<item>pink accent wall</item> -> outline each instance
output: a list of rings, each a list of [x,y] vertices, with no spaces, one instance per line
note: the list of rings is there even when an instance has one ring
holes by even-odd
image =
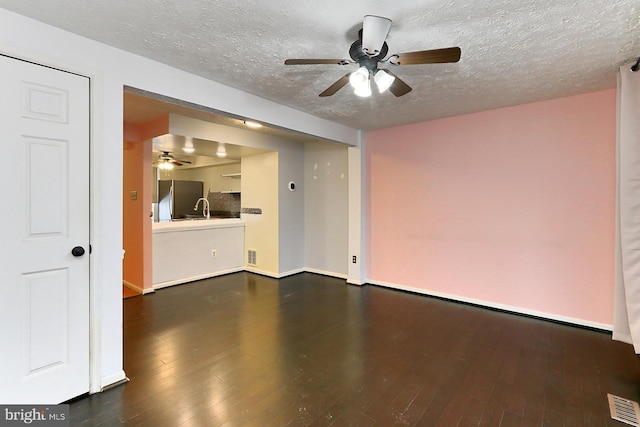
[[[616,106],[616,90],[606,90],[587,94],[442,119],[367,133],[366,152],[368,211],[368,277],[370,281],[399,286],[528,311],[610,325],[613,317]]]

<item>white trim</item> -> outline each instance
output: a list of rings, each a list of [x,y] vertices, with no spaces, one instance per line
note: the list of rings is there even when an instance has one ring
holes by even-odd
[[[364,285],[366,283],[359,280],[347,280],[347,284],[355,285],[360,286]]]
[[[140,294],[144,294],[143,289],[138,286],[130,282],[123,280],[122,282],[124,287],[125,287],[136,292]]]
[[[103,95],[102,88],[104,83],[102,72],[84,66],[80,67],[67,61],[44,55],[40,52],[33,52],[10,45],[0,44],[0,54],[36,64],[89,78],[90,113],[89,118],[89,196],[90,203],[89,212],[89,244],[94,248],[99,248],[99,233],[96,227],[100,210],[97,206],[98,189],[101,182],[94,166],[97,161],[95,153],[103,145],[100,136],[102,132],[102,115]],[[101,265],[97,256],[90,257],[89,265],[89,393],[95,393],[102,390],[102,381],[100,377],[101,365],[101,354],[102,320],[101,276],[99,272]]]
[[[304,268],[292,270],[285,272],[277,274],[269,272],[252,267],[244,267],[244,271],[261,275],[277,279],[305,272]]]
[[[211,273],[185,278],[153,284],[153,289],[155,290],[176,285],[187,283],[191,282],[210,278],[243,271],[245,269],[241,267]]]
[[[380,286],[405,291],[456,301],[500,310],[545,319],[592,328],[608,331],[612,331],[612,325],[589,321],[581,319],[521,308],[472,298],[468,298],[457,295],[431,291],[419,288],[379,281],[375,281],[369,280],[367,283]]]
[[[104,377],[101,378],[101,386],[98,392],[100,392],[107,388],[116,384],[120,382],[127,382],[128,380],[124,370],[122,370],[115,374]]]
[[[130,289],[138,293],[143,295],[156,292],[153,288],[151,288],[143,289],[138,286],[127,281],[123,280],[123,285],[129,289]]]
[[[279,278],[282,277],[278,275],[273,273],[258,269],[253,267],[248,266],[244,268],[244,271],[261,275],[273,278]]]
[[[305,272],[307,270],[304,268],[299,268],[301,269],[288,270],[290,271],[283,272],[278,275],[277,278],[282,278]]]
[[[316,274],[333,277],[341,279],[347,280],[348,276],[347,274],[344,274],[321,270],[307,267],[303,270],[306,272]]]

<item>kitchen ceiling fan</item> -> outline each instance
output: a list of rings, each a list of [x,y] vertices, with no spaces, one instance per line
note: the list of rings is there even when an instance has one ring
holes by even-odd
[[[158,168],[163,169],[172,169],[176,166],[181,166],[184,164],[191,164],[191,161],[176,159],[174,157],[169,151],[163,151],[159,156],[157,161],[154,163]]]
[[[412,88],[387,68],[380,68],[380,64],[393,66],[459,62],[462,50],[458,47],[453,47],[393,54],[385,59],[388,52],[388,46],[385,40],[390,29],[392,21],[388,18],[366,14],[363,21],[363,26],[359,33],[359,38],[350,46],[349,53],[351,60],[339,59],[285,59],[285,65],[299,65],[330,64],[339,65],[358,64],[358,70],[346,74],[318,95],[324,97],[333,95],[348,83],[352,85],[356,95],[365,97],[371,95],[372,79],[381,94],[387,89],[398,98],[410,92]]]

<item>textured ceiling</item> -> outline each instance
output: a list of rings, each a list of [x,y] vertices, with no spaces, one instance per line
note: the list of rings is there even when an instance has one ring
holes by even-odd
[[[640,55],[640,0],[404,0],[400,1],[332,0],[269,0],[180,0],[0,0],[2,7],[87,37],[167,64],[318,116],[356,128],[368,130],[615,87],[617,66]],[[359,99],[347,86],[331,97],[321,98],[317,95],[355,66],[321,65],[283,66],[285,58],[348,58],[348,50],[366,13],[390,17],[394,21],[387,39],[391,53],[456,46],[463,50],[460,63],[400,66],[393,71],[414,89],[405,96],[396,99],[389,92]]]

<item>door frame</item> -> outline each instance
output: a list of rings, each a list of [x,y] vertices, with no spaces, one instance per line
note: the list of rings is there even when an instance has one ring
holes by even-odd
[[[96,228],[98,207],[102,197],[99,189],[102,179],[95,171],[100,170],[97,160],[93,154],[103,144],[100,138],[102,125],[98,117],[102,117],[103,93],[102,95],[103,80],[102,73],[98,70],[79,67],[60,60],[49,57],[44,58],[41,54],[27,52],[6,46],[0,46],[0,54],[4,56],[88,78],[89,82],[89,187],[89,244],[92,249],[99,248],[103,246]],[[89,393],[92,394],[103,390],[101,372],[101,340],[102,332],[101,325],[101,310],[102,305],[100,276],[96,273],[101,270],[102,263],[97,256],[90,257],[89,262],[89,383]]]

